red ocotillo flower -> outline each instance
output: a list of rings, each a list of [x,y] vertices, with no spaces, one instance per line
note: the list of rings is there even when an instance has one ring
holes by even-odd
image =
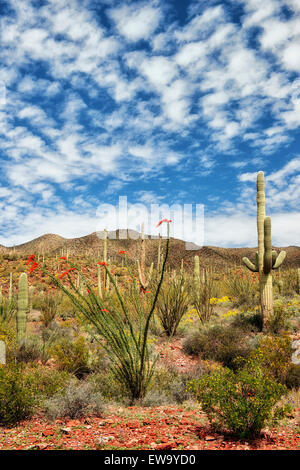
[[[169,223],[173,221],[166,218],[164,219],[161,220],[161,222],[160,220],[156,226],[156,228],[160,226],[163,222],[166,222]]]
[[[60,260],[66,260],[67,258],[63,256],[58,259]]]
[[[33,262],[35,257],[35,255],[31,254],[28,259],[26,264],[28,265],[29,264]]]
[[[106,309],[101,309],[102,312],[108,313],[110,312]]]
[[[71,271],[75,270],[77,268],[71,268],[61,274],[59,277],[60,278],[64,277],[66,275]]]
[[[32,266],[30,268],[29,273],[31,273],[38,267],[38,263],[37,263],[32,260],[31,263],[32,261]]]
[[[108,264],[104,261],[96,263],[100,265],[103,266],[108,266]]]

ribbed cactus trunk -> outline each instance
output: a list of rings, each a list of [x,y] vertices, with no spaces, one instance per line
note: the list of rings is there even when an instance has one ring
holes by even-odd
[[[28,307],[28,282],[26,273],[21,273],[19,280],[18,301],[18,306],[16,319],[17,321],[17,339],[19,344],[23,343],[25,339],[26,331],[26,327]]]
[[[272,271],[272,252],[271,229],[271,217],[265,217],[264,222],[264,229],[263,252],[264,256],[263,261],[263,271],[259,274],[260,280],[260,296],[261,302],[262,320],[263,328],[266,324],[268,317],[269,319],[273,312],[273,294]],[[258,256],[259,259],[259,253]]]

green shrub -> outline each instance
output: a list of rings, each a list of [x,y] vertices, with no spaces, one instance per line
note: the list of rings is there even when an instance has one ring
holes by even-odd
[[[43,344],[42,346],[41,338],[36,335],[30,335],[32,336],[27,336],[26,341],[19,346],[16,351],[16,358],[18,362],[26,362],[24,363],[32,362],[37,360],[42,359],[43,355]]]
[[[70,381],[65,390],[55,395],[46,402],[45,407],[45,414],[47,418],[53,420],[59,418],[69,417],[75,419],[81,418],[90,414],[94,414],[101,415],[103,411],[103,400],[102,396],[94,391],[90,383],[86,382],[81,383],[76,379]]]
[[[91,374],[88,378],[88,382],[90,383],[94,390],[98,391],[104,398],[105,400],[118,403],[129,404],[129,394],[127,388],[118,381],[113,373],[111,369],[105,369]]]
[[[233,307],[251,307],[259,303],[259,284],[257,274],[244,271],[238,269],[226,277],[223,282],[226,293],[233,301]]]
[[[259,312],[251,311],[244,311],[246,312],[242,312],[232,318],[232,326],[235,327],[243,329],[246,331],[255,333],[261,331],[262,325],[261,315]]]
[[[269,332],[277,334],[289,328],[289,319],[293,316],[293,312],[282,298],[281,298],[274,301],[274,306],[272,314],[268,318],[266,322],[266,327]]]
[[[12,425],[30,416],[33,410],[34,402],[33,394],[28,383],[24,377],[23,368],[15,364],[3,366],[0,365],[0,425]]]
[[[290,337],[286,336],[275,337],[273,336],[261,336],[259,340],[257,349],[251,353],[251,356],[260,357],[260,362],[265,374],[267,374],[276,380],[282,383],[285,383],[287,373],[291,365],[292,347],[292,343]]]
[[[89,354],[88,347],[84,338],[81,336],[75,339],[67,339],[55,345],[51,350],[53,356],[58,366],[59,370],[64,370],[68,372],[73,373],[80,376],[83,372],[87,372],[89,369],[88,364],[89,358]]]
[[[17,304],[15,299],[9,300],[1,296],[0,301],[0,323],[2,327],[6,327],[7,326],[11,323],[12,319],[15,315],[17,310]]]
[[[199,319],[201,323],[207,322],[214,316],[214,312],[215,306],[211,299],[216,297],[217,288],[217,284],[214,278],[205,270],[203,278],[198,278],[194,279],[192,291],[191,300],[192,304],[195,309]]]
[[[256,437],[266,425],[274,425],[292,409],[288,405],[276,406],[281,397],[287,394],[287,388],[283,385],[276,382],[273,378],[264,375],[259,363],[259,359],[252,358],[245,361],[243,367],[236,372],[226,368],[221,368],[211,375],[202,377],[200,380],[192,381],[190,384],[189,389],[201,404],[202,409],[207,415],[212,426],[219,430],[226,430],[232,432],[242,438]]]
[[[158,299],[156,306],[157,317],[158,317],[163,328],[167,336],[175,335],[179,324],[184,314],[187,312],[189,304],[188,297],[188,285],[183,275],[179,275],[174,274],[168,279],[162,287]]]
[[[292,364],[288,370],[286,375],[285,382],[286,386],[290,389],[299,389],[300,387],[300,364]]]
[[[34,394],[35,398],[37,402],[42,403],[46,399],[51,397],[57,393],[65,388],[66,384],[70,379],[70,375],[65,371],[58,371],[52,368],[47,367],[34,364],[31,368],[27,368],[24,373],[27,381],[30,385],[31,389]]]
[[[235,327],[227,324],[219,324],[215,325],[208,325],[199,331],[195,331],[191,335],[187,337],[183,344],[183,349],[190,354],[200,354],[201,358],[220,362],[225,366],[234,369],[236,368],[235,358],[238,356],[246,357],[250,354],[252,347],[247,334],[244,329]]]
[[[40,319],[45,327],[49,326],[54,319],[58,311],[59,306],[62,300],[62,296],[61,293],[55,293],[53,294],[47,294],[42,296],[41,299],[39,307],[41,314]]]

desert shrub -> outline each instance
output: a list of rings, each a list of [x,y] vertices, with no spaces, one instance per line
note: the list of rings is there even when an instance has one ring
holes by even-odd
[[[90,414],[96,414],[101,415],[103,411],[103,398],[99,393],[95,393],[91,386],[88,382],[79,382],[76,380],[72,380],[68,384],[65,390],[53,396],[53,397],[46,401],[45,406],[45,414],[48,419],[53,420],[59,418],[69,417],[75,419],[81,418]]]
[[[81,336],[75,339],[68,338],[52,347],[51,352],[58,366],[59,370],[64,370],[68,372],[73,373],[76,375],[80,375],[84,372],[89,370],[88,366],[89,354],[88,347],[84,338]]]
[[[188,286],[184,276],[174,274],[164,284],[160,292],[156,306],[157,317],[158,317],[163,328],[167,336],[175,335],[179,324],[184,314],[187,312],[189,304],[188,293]]]
[[[24,362],[26,363],[35,361],[43,358],[43,345],[39,336],[35,335],[31,335],[26,337],[26,341],[24,341],[21,345],[17,347],[15,356],[18,362]]]
[[[258,277],[255,273],[251,273],[240,269],[236,271],[233,271],[230,275],[225,278],[223,282],[226,293],[231,299],[234,307],[252,307],[259,303],[259,284]]]
[[[74,305],[69,298],[65,295],[64,295],[59,305],[58,310],[59,315],[62,319],[66,319],[74,316],[76,311],[76,309]]]
[[[259,354],[261,366],[266,374],[278,381],[285,383],[287,373],[291,365],[292,347],[291,339],[287,336],[262,336],[259,340],[257,349],[250,354],[256,358]]]
[[[94,390],[101,394],[106,401],[115,402],[117,403],[128,404],[130,399],[130,395],[126,387],[119,382],[116,378],[111,369],[105,369],[105,367],[102,371],[98,371],[90,374],[87,380],[91,385],[93,390]]]
[[[30,416],[33,410],[34,404],[34,399],[33,394],[23,374],[23,369],[20,365],[11,363],[11,364],[4,366],[0,366],[0,425],[12,425]]]
[[[214,302],[211,301],[211,299],[216,298],[216,283],[213,277],[206,272],[208,271],[204,271],[204,277],[200,279],[194,279],[192,286],[191,302],[196,312],[201,323],[209,321],[214,314]]]
[[[289,405],[276,406],[281,397],[287,394],[287,389],[284,385],[277,383],[274,379],[269,376],[265,376],[258,361],[253,357],[246,360],[242,368],[235,372],[227,368],[221,368],[211,375],[203,377],[199,380],[192,381],[189,386],[189,389],[201,404],[202,409],[207,415],[212,426],[219,430],[226,430],[232,432],[242,438],[256,437],[266,424],[274,425],[290,411]]]
[[[59,371],[52,368],[47,367],[34,364],[33,363],[32,367],[26,369],[24,373],[27,382],[30,383],[30,387],[35,397],[36,402],[41,403],[46,399],[51,397],[60,391],[64,389],[67,383],[70,379],[70,374],[65,371]]]
[[[198,378],[204,375],[213,373],[219,365],[215,363],[207,361],[202,361],[193,370],[185,372],[181,372],[172,366],[163,366],[157,367],[147,394],[140,404],[143,406],[157,406],[168,403],[177,403],[179,404],[191,399],[193,396],[188,389],[188,385],[192,379]]]
[[[0,340],[4,341],[6,348],[6,362],[8,363],[15,360],[15,352],[17,348],[16,331],[16,329],[11,327],[10,325],[4,325],[0,323]]]
[[[0,324],[4,327],[8,325],[9,325],[17,310],[17,305],[15,297],[11,300],[9,300],[1,296],[0,301]]]
[[[269,332],[277,334],[289,327],[288,321],[293,315],[293,313],[289,307],[284,300],[281,298],[274,301],[274,306],[272,314],[267,318],[266,323],[266,327]]]
[[[298,390],[300,387],[300,364],[292,364],[287,371],[285,379],[285,383],[288,388],[290,389],[294,389]]]
[[[50,323],[53,322],[58,311],[59,306],[62,300],[62,296],[61,293],[56,293],[54,294],[47,294],[43,295],[40,301],[39,310],[40,308],[41,314],[40,319],[45,327],[49,326]]]
[[[246,311],[236,314],[232,320],[232,326],[235,327],[243,329],[247,331],[255,333],[261,331],[262,325],[262,318],[260,312],[256,311],[246,310]]]
[[[297,273],[296,269],[290,268],[286,268],[288,269],[282,269],[280,272],[280,276],[282,283],[281,294],[284,296],[292,296],[298,291],[297,278]]]
[[[244,329],[233,326],[229,324],[218,324],[214,325],[208,325],[199,330],[194,332],[186,338],[183,344],[183,349],[190,354],[200,354],[201,358],[213,360],[219,362],[228,367],[234,369],[237,367],[235,361],[236,356],[246,357],[250,354],[252,347],[247,334]]]

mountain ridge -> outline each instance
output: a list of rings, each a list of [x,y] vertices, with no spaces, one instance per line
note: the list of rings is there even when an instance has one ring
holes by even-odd
[[[11,247],[6,247],[0,244],[0,251],[2,254],[9,253],[13,251],[21,255],[26,255],[30,253],[51,255],[60,254],[67,249],[70,255],[81,255],[101,257],[103,246],[104,231],[101,232],[93,232],[84,236],[73,238],[66,238],[56,234],[45,234],[27,242]],[[175,238],[171,238],[171,246],[169,260],[169,266],[173,268],[181,264],[181,259],[186,267],[192,267],[194,255],[198,255],[202,267],[209,265],[221,266],[230,265],[240,265],[244,256],[254,260],[257,247],[226,248],[214,246],[205,246],[201,247],[193,246],[194,249],[186,250],[186,242]],[[126,230],[118,230],[116,231],[108,231],[108,256],[114,259],[118,256],[118,252],[125,249],[130,251],[129,257],[136,259],[140,257],[140,246],[141,244],[140,233],[132,230],[126,233]],[[283,250],[287,251],[286,267],[300,267],[300,247],[296,246],[289,246],[287,247],[273,247],[278,251]],[[148,264],[155,261],[157,257],[158,236],[152,236],[146,240],[146,263]],[[131,238],[119,238],[129,234]],[[166,239],[162,238],[162,250]]]

